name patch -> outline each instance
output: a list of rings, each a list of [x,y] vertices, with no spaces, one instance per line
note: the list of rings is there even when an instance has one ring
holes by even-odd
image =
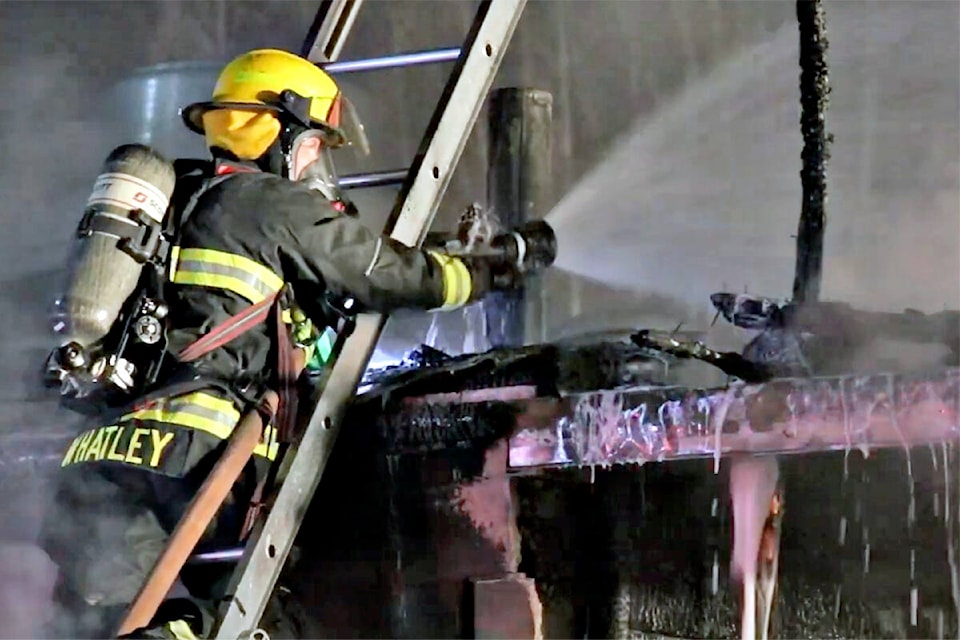
[[[73,440],[62,460],[61,467],[86,462],[108,460],[157,469],[163,461],[164,452],[173,441],[176,434],[171,430],[137,427],[130,424],[119,426],[115,425],[96,428],[82,433]]]

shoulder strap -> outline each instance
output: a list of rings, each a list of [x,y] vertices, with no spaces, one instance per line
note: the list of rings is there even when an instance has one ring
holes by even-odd
[[[261,323],[266,321],[277,300],[276,293],[230,317],[216,326],[212,330],[184,348],[176,355],[181,362],[192,362],[213,350],[231,341]]]
[[[168,238],[175,238],[182,226],[182,220],[185,219],[184,212],[188,209],[192,209],[199,194],[204,189],[207,178],[213,175],[213,167],[212,162],[194,159],[177,159],[173,161],[175,173],[177,177],[173,194],[170,201],[171,215],[168,215],[165,223],[164,232]]]
[[[198,187],[194,189],[186,203],[179,213],[170,217],[171,227],[171,237],[176,240],[188,219],[193,212],[201,196],[211,189],[231,178],[234,174],[227,175],[204,177]]]

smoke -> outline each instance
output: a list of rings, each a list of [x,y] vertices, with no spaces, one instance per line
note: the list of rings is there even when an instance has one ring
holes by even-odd
[[[57,567],[46,553],[34,544],[22,543],[0,542],[0,638],[14,640],[37,637],[42,626],[49,621],[53,613],[53,592],[57,577]]]
[[[45,513],[51,504],[51,480],[79,417],[58,408],[55,399],[40,386],[40,369],[53,343],[45,316],[57,292],[69,242],[98,169],[109,148],[109,135],[90,105],[96,101],[75,56],[66,51],[32,51],[28,49],[0,66],[0,83],[13,90],[2,106],[0,141],[6,160],[0,179],[0,211],[4,232],[0,238],[0,266],[5,294],[0,302],[0,369],[4,382],[0,395],[3,406],[0,417],[0,505],[5,513],[0,531],[0,638],[36,638],[55,614],[52,597],[58,574],[56,563],[35,542]]]

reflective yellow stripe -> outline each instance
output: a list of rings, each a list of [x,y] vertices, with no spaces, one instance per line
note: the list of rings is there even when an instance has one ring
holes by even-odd
[[[201,392],[182,396],[182,398],[192,403],[215,412],[226,414],[239,420],[239,412],[235,407],[234,403],[229,400],[213,395]]]
[[[179,284],[203,286],[227,290],[237,294],[254,304],[261,302],[266,296],[244,282],[234,278],[189,271],[178,271],[175,275],[173,282]]]
[[[202,431],[221,439],[225,439],[229,437],[240,418],[240,413],[231,402],[203,392],[196,392],[182,396],[162,399],[154,406],[136,411],[123,416],[124,420],[131,419],[148,420],[188,427]]]
[[[241,416],[232,401],[204,392],[195,392],[183,396],[161,399],[156,405],[124,415],[122,420],[137,419],[177,425],[202,431],[219,439],[226,439],[231,435]],[[274,460],[278,452],[278,446],[276,428],[268,424],[261,442],[254,450],[254,454]]]
[[[180,246],[173,246],[170,250],[170,254],[168,264],[168,276],[172,282],[172,280],[177,268],[179,258]]]
[[[196,636],[186,621],[179,619],[167,623],[167,627],[171,634],[175,640],[199,640],[198,636]]]
[[[269,460],[274,460],[278,452],[279,445],[277,439],[277,429],[272,425],[266,425],[261,443],[256,446],[254,450],[254,454],[267,458]]]
[[[427,251],[441,267],[444,289],[444,301],[440,309],[445,310],[455,309],[466,304],[472,294],[472,277],[466,265],[462,259],[434,251]]]
[[[252,303],[257,303],[278,292],[284,284],[283,279],[268,268],[246,257],[216,250],[174,247],[171,256],[171,281],[177,284],[197,285],[224,289],[240,295]]]

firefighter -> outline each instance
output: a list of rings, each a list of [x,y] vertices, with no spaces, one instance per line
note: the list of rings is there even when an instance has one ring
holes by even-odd
[[[178,353],[243,311],[276,299],[282,320],[263,322],[213,348],[189,365],[178,364],[169,371],[170,391],[106,424],[97,424],[79,434],[63,455],[61,489],[44,526],[46,547],[62,571],[61,606],[53,634],[103,636],[112,632],[127,605],[132,601],[188,503],[219,456],[232,429],[265,389],[278,385],[283,335],[290,336],[321,365],[329,355],[329,332],[346,308],[387,312],[400,308],[453,310],[479,298],[490,290],[516,287],[521,281],[519,265],[501,258],[466,259],[409,247],[370,231],[351,212],[351,207],[337,190],[329,154],[338,147],[366,145],[354,112],[332,78],[307,60],[280,50],[255,50],[237,57],[220,72],[210,101],[189,105],[180,112],[187,127],[204,136],[213,159],[196,176],[184,170],[178,180],[173,202],[185,212],[169,271],[169,352]],[[187,570],[148,628],[137,631],[135,637],[201,637],[211,631],[218,589],[208,568],[191,576]],[[251,497],[277,453],[276,428],[268,428],[250,466],[203,540],[210,545],[237,544]],[[187,392],[174,381],[193,380]],[[514,236],[504,235],[499,242],[519,242]]]

